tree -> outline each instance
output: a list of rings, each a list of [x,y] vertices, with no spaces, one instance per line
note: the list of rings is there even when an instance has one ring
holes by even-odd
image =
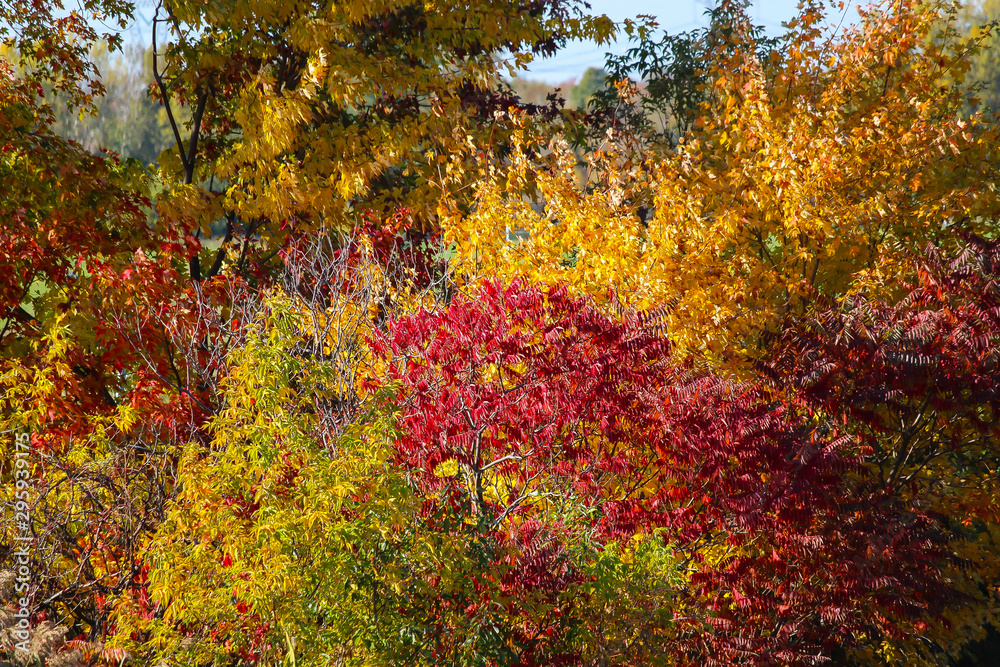
[[[606,88],[606,72],[601,68],[591,67],[586,70],[579,81],[570,91],[568,101],[572,106],[585,111],[593,97],[600,91]]]
[[[747,19],[745,2],[720,2],[705,11],[708,26],[674,35],[665,32],[656,39],[657,25],[652,18],[624,27],[631,46],[622,55],[606,54],[607,81],[620,85],[607,85],[595,93],[590,115],[577,131],[583,135],[579,140],[596,149],[606,140],[609,129],[619,136],[628,136],[648,160],[649,154],[676,147],[678,140],[693,130],[702,107],[713,95],[712,88],[706,85],[711,77],[711,67],[721,54],[734,48],[748,48],[762,63],[770,60],[772,51],[779,51],[788,34],[778,38],[767,38],[764,27],[751,24]]]
[[[105,630],[101,596],[128,586],[137,551],[136,529],[155,515],[157,496],[146,492],[160,485],[163,478],[147,468],[137,475],[135,460],[143,456],[130,447],[113,447],[101,431],[129,387],[126,375],[134,358],[122,341],[108,338],[102,326],[100,279],[120,277],[138,252],[157,252],[160,239],[146,224],[148,189],[139,163],[86,152],[80,145],[58,136],[52,129],[58,103],[86,113],[103,88],[87,55],[100,37],[80,13],[63,11],[59,3],[4,3],[1,7],[5,54],[0,66],[0,177],[5,194],[0,205],[0,275],[0,353],[3,389],[2,430],[31,436],[31,488],[20,490],[15,482],[13,437],[2,442],[2,558],[5,630],[8,600],[32,600],[33,657],[41,659],[64,647],[64,635],[96,638]],[[31,588],[14,592],[6,576],[17,559],[13,550],[23,522],[14,521],[17,502],[30,502]],[[88,7],[99,21],[124,26],[131,16],[129,5],[109,1]],[[33,660],[4,642],[3,659]],[[117,48],[120,38],[105,34],[106,43]],[[62,658],[80,653],[68,648]],[[120,493],[124,485],[135,495]]]
[[[461,191],[480,144],[504,142],[507,107],[521,107],[515,98],[497,89],[504,67],[523,67],[533,56],[551,54],[569,38],[591,38],[603,43],[615,27],[606,17],[587,17],[577,2],[560,0],[499,4],[483,0],[445,9],[419,3],[357,3],[322,9],[305,3],[267,7],[236,1],[219,11],[196,2],[164,2],[154,18],[154,66],[158,95],[170,116],[178,103],[192,108],[193,122],[185,128],[174,121],[177,161],[164,164],[165,172],[174,175],[177,209],[162,208],[165,216],[174,217],[195,236],[205,235],[212,220],[226,219],[223,247],[203,262],[191,245],[190,276],[196,280],[217,274],[225,262],[237,262],[240,271],[254,254],[241,251],[259,237],[264,242],[263,255],[273,252],[290,230],[319,228],[351,230],[357,213],[369,209],[388,215],[401,206],[411,211],[416,226],[435,228],[441,191]]]
[[[908,270],[908,258],[929,242],[952,243],[952,228],[989,233],[999,215],[995,196],[997,125],[958,115],[967,95],[957,80],[969,67],[961,44],[926,39],[939,27],[939,11],[932,5],[893,2],[891,10],[866,12],[858,26],[842,30],[832,42],[822,37],[820,8],[810,5],[791,23],[786,48],[763,60],[745,23],[733,22],[728,39],[710,52],[706,100],[682,144],[659,160],[644,162],[629,146],[607,146],[593,157],[593,187],[580,191],[568,153],[554,156],[549,166],[536,166],[532,157],[545,142],[525,130],[523,152],[515,154],[507,167],[492,162],[493,173],[478,185],[477,206],[468,214],[457,204],[446,226],[446,238],[456,246],[462,271],[473,277],[565,282],[578,291],[607,299],[612,291],[635,307],[661,306],[669,310],[671,335],[680,353],[732,361],[760,344],[762,331],[775,331],[785,314],[805,311],[816,294],[841,296],[861,272]],[[543,208],[531,208],[519,193],[526,183],[538,188]],[[524,238],[518,245],[508,242],[508,230],[517,227]]]
[[[921,638],[886,658],[911,663],[927,652],[956,656],[967,642],[982,638],[990,624],[996,625],[996,588],[990,584],[1000,577],[995,551],[998,535],[998,492],[996,475],[1000,392],[996,370],[1000,328],[998,292],[998,243],[973,237],[954,258],[933,247],[919,263],[918,280],[892,303],[870,296],[882,292],[873,286],[811,316],[787,323],[763,370],[782,388],[790,386],[794,401],[821,416],[829,427],[849,428],[866,449],[865,466],[871,492],[925,511],[948,541],[940,562],[958,591],[960,606],[918,627]]]
[[[996,22],[1000,17],[1000,6],[989,0],[966,3],[960,13],[960,27],[974,52],[971,59],[971,69],[968,78],[981,86],[978,95],[980,108],[990,113],[996,113],[1000,108],[1000,64],[998,60]]]
[[[98,43],[89,57],[100,74],[100,80],[105,90],[104,94],[94,100],[95,112],[80,114],[60,105],[55,108],[55,121],[52,127],[57,134],[79,142],[86,150],[96,153],[103,149],[113,150],[124,158],[133,157],[147,165],[155,163],[162,152],[173,144],[165,112],[150,98],[151,64],[152,55],[149,49],[133,44],[123,45],[121,54],[113,54],[104,43]]]
[[[188,446],[177,470],[180,491],[144,554],[144,586],[116,607],[118,639],[138,661],[164,658],[210,664],[277,662],[288,654],[299,664],[326,664],[321,655],[360,665],[370,648],[352,641],[356,636],[378,642],[377,634],[357,634],[375,624],[378,629],[390,627],[377,616],[396,612],[378,600],[383,586],[400,585],[382,568],[394,548],[403,548],[409,536],[395,537],[413,506],[404,478],[387,463],[392,407],[377,395],[353,389],[371,367],[357,330],[367,331],[369,309],[382,295],[378,268],[352,266],[358,250],[340,252],[321,239],[308,247],[326,258],[300,256],[286,276],[284,286],[230,322],[230,333],[240,341],[231,348],[209,444]]]

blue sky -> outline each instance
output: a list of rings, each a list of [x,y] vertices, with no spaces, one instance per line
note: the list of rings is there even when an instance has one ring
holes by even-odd
[[[616,22],[642,14],[655,15],[661,28],[672,34],[703,26],[706,0],[675,0],[665,1],[635,0],[589,0],[594,14],[606,14]],[[604,55],[606,51],[623,52],[628,43],[624,40],[609,47],[600,47],[592,43],[573,42],[551,59],[536,61],[523,76],[558,84],[579,75],[590,66],[601,67],[604,62]],[[754,22],[765,27],[771,35],[781,31],[781,23],[793,17],[796,13],[798,0],[756,0],[749,14]]]

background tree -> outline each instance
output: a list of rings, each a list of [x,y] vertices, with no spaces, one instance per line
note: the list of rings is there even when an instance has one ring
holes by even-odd
[[[568,102],[574,107],[585,111],[596,93],[606,88],[607,73],[601,68],[592,67],[585,70],[580,80],[569,92]]]
[[[1000,108],[1000,58],[997,51],[998,42],[996,21],[1000,18],[1000,5],[993,0],[981,0],[964,4],[959,14],[962,31],[976,49],[971,61],[970,80],[982,86],[978,93],[980,108],[990,113],[996,113]]]
[[[736,48],[744,48],[756,52],[756,57],[764,63],[770,60],[772,51],[779,51],[789,36],[767,37],[763,26],[754,25],[747,18],[746,3],[726,1],[706,9],[707,26],[675,35],[664,33],[658,36],[658,25],[652,18],[624,27],[631,46],[621,55],[607,54],[605,68],[606,84],[595,89],[589,115],[577,129],[575,141],[596,149],[606,140],[609,129],[621,137],[627,137],[644,156],[636,155],[632,159],[649,159],[651,153],[674,148],[681,137],[692,131],[703,106],[715,93],[707,84],[711,76],[711,68],[722,52]],[[615,86],[616,82],[632,84]]]
[[[171,146],[173,141],[165,112],[150,96],[152,54],[149,49],[135,44],[124,45],[119,53],[111,53],[106,44],[98,43],[91,52],[90,59],[99,72],[104,94],[94,100],[92,112],[78,113],[61,106],[55,108],[55,121],[52,126],[53,131],[62,136],[79,142],[86,150],[95,153],[103,149],[112,150],[125,158],[132,157],[147,165],[155,164],[163,150]]]

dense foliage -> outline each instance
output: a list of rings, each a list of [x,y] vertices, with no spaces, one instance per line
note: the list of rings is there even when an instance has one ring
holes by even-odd
[[[19,665],[469,665],[646,665],[967,664],[1000,623],[1000,242],[997,237],[1000,128],[978,106],[993,33],[973,26],[978,9],[894,0],[831,32],[823,4],[807,1],[781,37],[765,38],[738,2],[719,3],[704,30],[662,37],[648,18],[616,26],[573,0],[318,3],[161,1],[154,10],[152,52],[119,71],[121,39],[91,26],[125,27],[135,11],[127,2],[94,0],[75,13],[56,2],[0,4],[0,309],[0,508],[0,663]],[[607,39],[618,30],[635,48],[587,75],[568,104],[521,100],[502,77],[576,38]],[[125,110],[104,93],[136,99],[144,88],[150,96]],[[136,120],[94,126],[88,117]]]

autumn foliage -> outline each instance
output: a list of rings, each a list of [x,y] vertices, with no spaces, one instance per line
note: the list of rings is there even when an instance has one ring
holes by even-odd
[[[613,24],[574,1],[434,3],[209,3],[166,0],[155,7],[151,97],[162,106],[174,143],[153,169],[109,152],[93,155],[53,131],[55,103],[85,112],[102,89],[87,54],[100,35],[80,15],[41,3],[7,3],[0,11],[0,371],[2,431],[30,434],[29,481],[16,466],[13,438],[0,443],[0,662],[21,665],[466,665],[471,666],[636,665],[968,664],[997,633],[1000,574],[1000,260],[997,119],[968,111],[975,92],[964,80],[991,27],[961,40],[956,7],[900,0],[863,10],[859,21],[831,31],[826,6],[807,1],[779,38],[765,38],[739,3],[720,2],[706,29],[657,41],[650,20]],[[502,83],[505,69],[557,51],[569,38],[607,39],[617,30],[639,46],[611,63],[621,77],[636,70],[646,81],[614,80],[587,110],[524,104]],[[133,7],[110,0],[86,4],[107,25],[126,25]],[[14,614],[27,606],[27,640]],[[25,578],[20,544],[31,545]]]

